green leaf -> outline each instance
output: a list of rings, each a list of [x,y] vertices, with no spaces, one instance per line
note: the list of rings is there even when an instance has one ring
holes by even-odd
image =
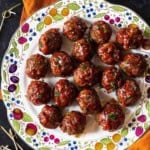
[[[53,6],[56,8],[60,8],[62,6],[63,2],[61,1],[57,3]]]
[[[37,31],[41,31],[44,27],[44,23],[42,22],[41,22],[37,24],[36,29]]]
[[[20,91],[20,87],[18,83],[17,86],[15,93],[17,95]]]
[[[78,4],[74,3],[70,3],[66,6],[71,10],[76,10],[80,9],[80,6]]]
[[[149,128],[149,124],[148,123],[144,123],[144,129],[148,130],[147,129]]]
[[[49,147],[41,147],[37,150],[51,150],[51,148]]]
[[[144,31],[144,36],[148,38],[150,38],[150,27],[146,27]]]
[[[101,141],[101,143],[106,145],[111,142],[111,139],[109,138],[104,138],[102,139],[101,139],[100,143]]]
[[[133,16],[133,20],[136,22],[140,21],[138,20],[140,19],[136,16]]]
[[[18,57],[19,53],[19,50],[15,47],[16,48],[11,48],[9,52],[10,53],[14,53],[15,57]]]
[[[58,14],[54,16],[53,15],[53,19],[56,21],[62,20],[64,17],[62,15]]]
[[[17,37],[20,37],[21,33],[20,35],[20,30],[18,30],[17,33]]]
[[[8,90],[2,90],[4,94],[10,95],[8,94],[10,94]]]
[[[16,41],[14,39],[12,42],[12,46],[15,48],[17,45]]]
[[[121,136],[123,136],[123,137],[127,135],[128,133],[128,128],[123,128],[121,131]]]
[[[18,133],[20,129],[20,123],[18,121],[14,120],[12,122],[14,128]]]
[[[148,100],[146,103],[146,109],[149,113],[150,111],[150,102]]]
[[[29,47],[29,43],[27,43],[26,45],[25,43],[24,50],[27,50]]]
[[[6,75],[6,71],[3,70],[3,79],[6,83],[7,82]]]
[[[140,114],[141,111],[141,107],[137,109],[135,113],[136,116]]]
[[[101,18],[105,16],[107,14],[105,13],[100,13],[95,16],[93,17],[96,18]]]
[[[95,150],[92,148],[87,148],[84,150]]]
[[[32,141],[31,137],[27,137],[25,140],[29,143],[33,142]]]
[[[23,120],[25,122],[33,122],[33,120],[30,115],[29,115],[25,112],[24,112],[22,121]]]
[[[62,146],[67,144],[71,141],[69,140],[65,141],[63,141],[58,144],[58,146]]]
[[[125,10],[127,9],[121,6],[115,6],[117,5],[109,7],[116,11],[121,12],[127,11]]]

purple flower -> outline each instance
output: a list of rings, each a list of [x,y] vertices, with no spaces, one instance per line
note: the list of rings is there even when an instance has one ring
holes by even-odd
[[[146,120],[146,116],[145,115],[142,115],[138,116],[137,120],[141,122],[145,122]]]
[[[114,20],[112,19],[110,19],[109,23],[112,24],[114,24]]]
[[[104,18],[105,20],[109,20],[110,17],[107,15],[105,15]]]
[[[19,82],[19,78],[15,76],[11,76],[10,79],[13,83],[18,83]]]
[[[21,36],[20,38],[19,36],[18,42],[21,44],[23,44],[27,42],[27,39],[26,38]]]
[[[120,22],[120,17],[116,17],[115,20],[116,22]]]
[[[9,84],[8,91],[10,92],[14,92],[16,89],[16,85],[12,84],[10,86]]]
[[[30,24],[26,23],[21,27],[22,32],[27,33],[29,30],[29,25]]]
[[[146,82],[150,83],[150,76],[146,76],[145,79]]]
[[[16,64],[12,64],[9,68],[9,72],[12,73],[14,73],[17,69],[17,65]]]
[[[143,131],[143,128],[140,126],[138,126],[135,131],[136,136],[138,136],[142,135]]]

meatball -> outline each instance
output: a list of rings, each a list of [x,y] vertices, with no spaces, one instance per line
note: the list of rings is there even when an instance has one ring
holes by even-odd
[[[27,59],[26,64],[26,73],[30,78],[35,79],[39,79],[46,76],[49,66],[48,60],[43,56],[39,54],[33,54],[35,55],[31,55],[30,58]]]
[[[61,51],[59,52],[55,52],[50,59],[51,71],[53,75],[58,76],[63,76],[70,75],[72,73],[73,69],[73,63],[70,57],[66,52]]]
[[[101,82],[102,87],[106,89],[108,93],[113,91],[118,88],[121,87],[121,86],[123,82],[121,75],[121,74],[120,70],[113,66],[112,67],[106,68],[103,72]]]
[[[117,90],[117,95],[119,102],[122,106],[127,106],[131,105],[137,101],[141,96],[141,92],[139,87],[135,80],[127,79],[123,85],[122,86],[122,87]]]
[[[128,27],[124,28],[122,28],[117,32],[116,37],[116,41],[121,45],[122,45],[125,50],[131,49],[135,48],[135,49],[139,47],[141,45],[143,38],[142,32],[138,27],[137,25],[130,24]]]
[[[44,55],[45,53],[45,55],[54,53],[56,51],[60,50],[62,43],[62,38],[60,32],[59,34],[59,29],[55,28],[52,28],[43,34],[41,36],[39,40],[39,49]]]
[[[91,86],[98,82],[99,72],[99,70],[91,63],[87,61],[82,63],[75,69],[77,70],[75,70],[73,75],[74,77],[74,82],[75,82],[77,86],[82,87],[86,87]]]
[[[139,54],[134,54],[128,53],[130,54],[126,54],[123,58],[123,60],[120,64],[120,67],[127,75],[131,77],[135,77],[142,76],[142,74],[143,74],[145,70],[147,65],[145,60],[143,56]]]
[[[74,134],[78,134],[82,133],[85,127],[86,123],[86,116],[81,113],[77,111],[70,111],[72,112],[68,112],[64,117],[62,121],[61,128],[63,132],[66,132],[70,135]]]
[[[72,17],[67,21],[64,23],[63,30],[64,35],[70,40],[73,41],[75,41],[83,37],[85,32],[87,28],[87,26],[85,22],[80,18],[76,16]]]
[[[83,89],[83,91],[82,89],[76,99],[78,102],[81,109],[84,113],[90,114],[98,112],[101,110],[101,105],[100,100],[95,90],[93,89]]]
[[[31,81],[31,82],[28,87],[27,92],[27,96],[30,102],[32,102],[34,105],[38,105],[45,104],[49,102],[51,97],[51,89],[48,84],[42,81]]]
[[[97,114],[96,118],[99,125],[105,130],[112,131],[117,129],[123,124],[125,119],[125,115],[123,110],[121,106],[115,102],[113,100],[112,102],[108,102],[104,107],[102,111]]]
[[[77,61],[81,62],[86,61],[91,59],[93,55],[93,50],[90,42],[83,38],[81,39],[80,39],[73,43],[72,50],[72,55]]]
[[[61,124],[62,116],[61,112],[57,106],[53,106],[53,105],[51,106],[47,105],[43,107],[41,112],[39,114],[39,119],[41,124],[46,128],[54,129],[56,128]]]
[[[103,21],[96,21],[96,23],[95,21],[91,27],[90,32],[90,36],[93,41],[98,44],[103,44],[109,41],[110,38],[112,33],[112,29],[111,29],[110,25]]]
[[[66,79],[61,79],[55,84],[54,91],[54,101],[57,106],[62,107],[69,105],[75,98],[77,93],[77,90],[75,86]]]
[[[109,42],[102,45],[102,46],[100,45],[98,49],[98,55],[102,62],[106,63],[107,64],[112,65],[118,63],[120,60],[121,51],[120,50],[116,44],[112,42]]]

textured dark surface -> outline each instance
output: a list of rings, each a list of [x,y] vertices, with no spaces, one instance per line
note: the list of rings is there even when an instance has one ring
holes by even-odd
[[[11,17],[11,18],[6,20],[2,30],[0,33],[0,66],[1,64],[2,58],[7,48],[11,37],[19,25],[20,16],[22,8],[22,5],[13,11],[17,12],[15,13],[17,14]],[[135,11],[137,13],[150,25],[150,0],[109,0],[109,2],[116,4],[120,4],[128,7]],[[0,125],[4,126],[7,130],[8,128],[9,130],[10,126],[7,120],[6,113],[6,109],[5,109],[3,104],[1,100],[0,103]],[[22,3],[21,0],[0,0],[0,14],[1,16],[2,11],[9,8],[15,4],[20,3]],[[14,149],[13,144],[5,134],[0,130],[0,146],[3,145],[10,145],[8,146],[12,149]],[[24,149],[30,150],[30,149],[23,141],[18,138],[17,137],[17,141],[23,148]],[[0,17],[0,22],[2,18]]]

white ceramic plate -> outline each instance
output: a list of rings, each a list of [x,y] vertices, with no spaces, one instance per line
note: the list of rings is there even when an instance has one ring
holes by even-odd
[[[18,29],[11,39],[9,47],[3,59],[2,70],[1,69],[2,77],[2,88],[3,100],[7,109],[7,115],[11,125],[22,139],[34,149],[47,150],[85,150],[111,149],[123,149],[127,147],[140,137],[146,130],[150,121],[150,103],[147,96],[147,91],[149,84],[149,76],[136,79],[140,86],[142,93],[142,97],[137,104],[126,109],[126,118],[125,123],[122,128],[112,132],[103,131],[97,124],[92,117],[88,117],[85,132],[78,137],[70,136],[63,132],[58,128],[54,130],[43,128],[40,124],[38,118],[38,114],[43,106],[34,106],[26,99],[26,90],[31,80],[25,75],[25,65],[27,58],[29,58],[31,54],[40,53],[38,49],[38,40],[42,33],[53,27],[58,27],[62,32],[63,23],[71,17],[75,15],[80,17],[91,23],[98,20],[104,20],[110,24],[114,32],[122,27],[126,27],[128,24],[133,23],[137,24],[143,32],[145,37],[149,35],[150,31],[148,26],[142,19],[129,9],[118,5],[113,5],[101,0],[78,0],[74,1],[68,0],[67,1],[63,0],[53,5],[40,10],[32,16]],[[115,96],[114,93],[108,95],[104,89],[95,88],[103,101]],[[43,79],[52,86],[61,78],[51,77],[53,76],[49,75]],[[71,42],[69,42],[64,37],[62,49],[70,53]],[[140,48],[131,52],[140,53],[144,55],[148,61],[150,57],[150,54]],[[101,64],[99,58],[94,57],[93,61],[97,64]],[[67,107],[72,110],[80,109],[73,106]],[[73,80],[70,76],[69,80]],[[45,56],[49,58],[51,56]]]

